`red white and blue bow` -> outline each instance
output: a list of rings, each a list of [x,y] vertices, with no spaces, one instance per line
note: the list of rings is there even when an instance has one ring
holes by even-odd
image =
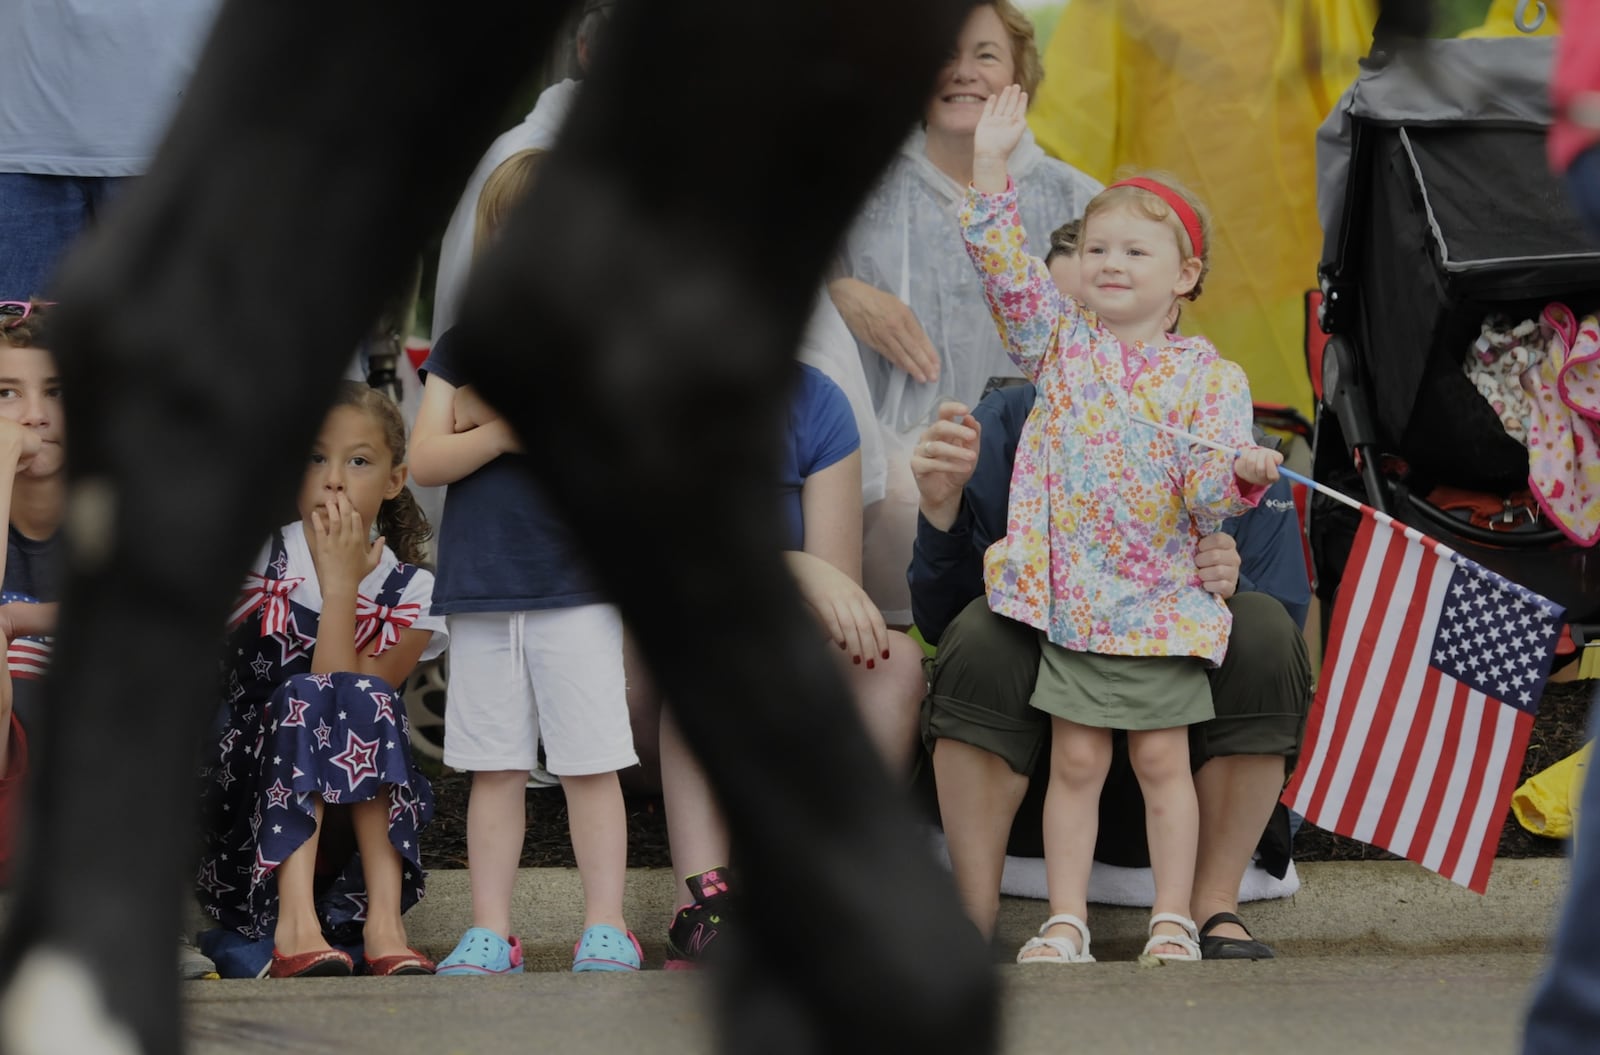
[[[257,609],[262,609],[262,637],[280,635],[286,631],[290,614],[289,594],[303,581],[302,577],[271,579],[254,572],[247,574],[244,589],[228,622],[229,630],[237,627]]]
[[[421,604],[409,603],[392,606],[380,605],[362,594],[357,596],[355,638],[356,648],[359,653],[376,638],[378,642],[370,655],[378,657],[399,641],[400,631],[411,626],[422,613]]]

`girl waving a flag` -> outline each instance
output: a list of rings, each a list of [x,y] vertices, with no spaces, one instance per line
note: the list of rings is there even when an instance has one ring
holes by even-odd
[[[1178,298],[1196,296],[1206,269],[1206,221],[1198,204],[1166,180],[1127,179],[1096,195],[1085,211],[1079,251],[1078,298],[1060,292],[1044,262],[1029,256],[1005,160],[1023,132],[1027,97],[1014,85],[987,101],[975,135],[974,178],[959,222],[1008,353],[1040,391],[1017,448],[1005,535],[986,554],[984,578],[991,610],[1039,629],[1043,654],[1032,704],[1052,715],[1052,770],[1045,808],[1044,844],[1052,917],[1017,955],[1025,965],[1092,961],[1085,913],[1099,795],[1111,757],[1111,729],[1128,730],[1130,757],[1145,798],[1156,894],[1146,954],[1162,961],[1199,959],[1196,925],[1187,917],[1196,854],[1198,809],[1189,767],[1187,725],[1213,717],[1206,667],[1219,662],[1226,648],[1230,617],[1224,603],[1203,589],[1193,571],[1197,539],[1253,505],[1277,473],[1280,455],[1252,444],[1250,400],[1244,374],[1201,338],[1179,338],[1166,331]],[[1145,420],[1182,429],[1240,452],[1179,444]]]

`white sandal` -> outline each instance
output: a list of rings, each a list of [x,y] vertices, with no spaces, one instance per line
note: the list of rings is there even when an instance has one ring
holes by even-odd
[[[1199,962],[1202,957],[1198,941],[1197,927],[1193,920],[1174,913],[1157,913],[1150,918],[1150,936],[1140,956],[1164,962]],[[1184,933],[1178,935],[1156,934],[1153,927],[1161,923],[1173,923],[1183,928]],[[1177,945],[1183,949],[1184,953],[1156,953],[1151,951],[1164,945]]]
[[[1038,935],[1027,940],[1019,951],[1016,963],[1024,965],[1054,965],[1096,962],[1090,952],[1090,933],[1085,921],[1070,913],[1051,916],[1039,929]],[[1081,939],[1080,945],[1075,947],[1070,939],[1058,936],[1052,937],[1045,935],[1051,927],[1064,924],[1072,926],[1079,932]],[[1056,955],[1028,957],[1026,953],[1039,948],[1053,949]]]

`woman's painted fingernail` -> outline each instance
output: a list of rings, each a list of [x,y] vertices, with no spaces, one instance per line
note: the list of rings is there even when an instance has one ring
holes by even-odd
[[[884,649],[881,654],[882,659],[886,660],[890,659],[890,652],[888,649]]]
[[[853,656],[853,663],[858,665],[862,663],[862,658],[859,656]]]
[[[871,659],[868,659],[865,664],[867,669],[874,669],[875,665],[875,661]]]

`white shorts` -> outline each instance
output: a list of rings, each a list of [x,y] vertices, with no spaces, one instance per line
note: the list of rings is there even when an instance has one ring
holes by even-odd
[[[573,608],[505,613],[471,613],[446,616],[450,637],[443,759],[447,766],[466,771],[532,770],[535,766],[540,739],[545,743],[545,766],[554,775],[582,776],[616,771],[637,764],[627,706],[620,613],[611,605],[590,605]]]

